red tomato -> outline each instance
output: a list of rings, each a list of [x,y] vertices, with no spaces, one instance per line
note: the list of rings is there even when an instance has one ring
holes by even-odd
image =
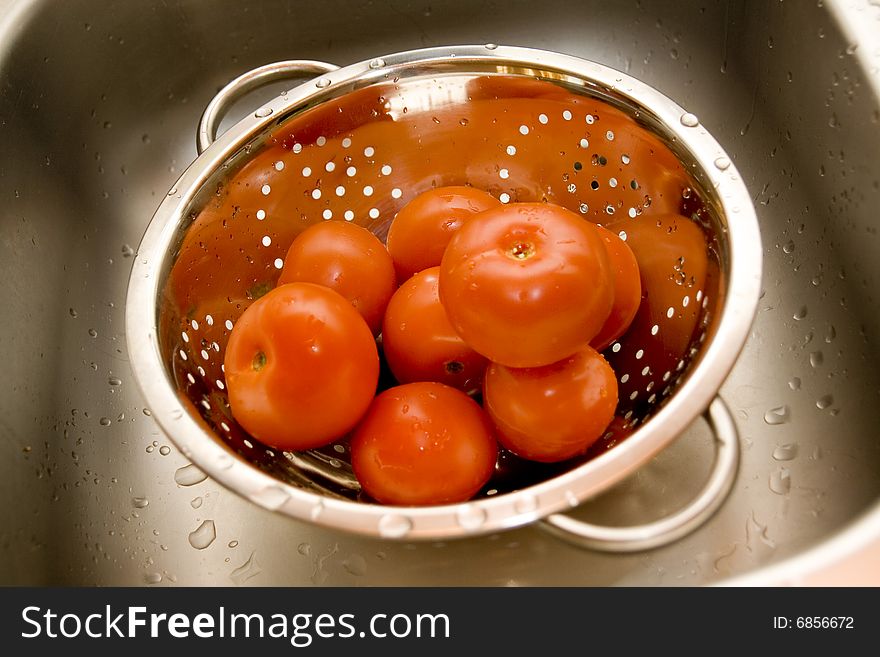
[[[493,363],[487,369],[484,384],[484,405],[496,428],[499,442],[505,447],[523,458],[546,462],[561,461],[585,452],[604,432],[613,418],[617,402],[617,382],[613,370],[598,352],[587,346],[564,360],[544,367],[516,369]]]
[[[233,416],[246,431],[265,444],[285,450],[303,450],[328,444],[350,431],[367,409],[375,393],[379,369],[379,361],[375,342],[364,320],[341,295],[325,287],[309,283],[293,283],[279,286],[252,304],[233,327],[225,354],[224,369]]]
[[[393,263],[385,247],[370,231],[358,225],[342,221],[325,221],[309,227],[297,236],[289,248],[278,284],[297,282],[309,282],[329,287],[348,299],[364,318],[374,335],[378,335],[387,303],[396,289],[396,280]]]
[[[487,360],[472,349],[460,338],[450,324],[438,295],[439,267],[431,267],[417,274],[405,282],[394,295],[388,305],[383,325],[382,336],[384,354],[391,371],[399,382],[433,381],[443,383],[469,393],[480,389]]]
[[[570,355],[587,343],[598,333],[609,314],[613,301],[613,280],[607,252],[596,226],[560,206],[538,203],[516,203],[486,211],[464,225],[450,241],[441,264],[439,294],[451,323],[459,335],[478,352],[493,361],[513,367],[531,367],[550,364]]]
[[[446,247],[453,234],[471,217],[480,212],[497,206],[501,203],[486,192],[471,187],[459,186],[449,186],[429,190],[420,194],[404,206],[398,213],[390,226],[387,238],[387,246],[395,265],[399,281],[403,281],[423,269],[439,265]]]
[[[642,295],[638,263],[631,249],[616,233],[601,227],[597,227],[605,244],[614,276],[614,302],[609,315],[602,328],[590,343],[597,351],[602,351],[624,334],[632,322],[640,306]]]
[[[421,382],[403,385],[386,390],[375,398],[366,415],[353,434],[351,445],[352,468],[365,493],[380,503],[411,506],[455,503],[468,500],[486,484],[493,473],[498,449],[489,420],[478,404],[459,390],[437,383]]]

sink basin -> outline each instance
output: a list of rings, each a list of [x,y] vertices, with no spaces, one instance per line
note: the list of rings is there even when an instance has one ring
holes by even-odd
[[[26,585],[675,585],[810,582],[859,557],[876,565],[828,581],[880,583],[880,512],[879,355],[880,321],[874,296],[880,280],[880,243],[874,218],[880,199],[880,52],[863,25],[880,26],[880,6],[840,1],[808,6],[769,2],[547,2],[536,15],[533,3],[393,2],[342,3],[154,1],[124,4],[111,13],[95,0],[0,0],[0,197],[5,200],[0,227],[3,386],[0,396],[0,583]],[[743,438],[742,462],[734,491],[719,512],[701,529],[668,547],[633,555],[611,555],[574,548],[533,527],[442,543],[398,543],[338,533],[265,511],[199,474],[159,429],[133,381],[123,331],[125,292],[139,240],[160,201],[195,155],[195,132],[202,109],[226,82],[247,70],[278,59],[319,59],[340,65],[424,46],[487,42],[544,48],[582,57],[619,69],[655,87],[695,114],[732,157],[755,201],[764,247],[764,292],[750,338],[722,391]],[[616,525],[644,522],[673,512],[700,489],[712,461],[712,436],[700,420],[642,470],[574,512],[581,519]],[[290,83],[256,92],[233,109],[226,126]]]

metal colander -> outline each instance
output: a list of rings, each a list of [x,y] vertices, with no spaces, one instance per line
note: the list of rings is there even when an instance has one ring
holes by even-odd
[[[254,70],[229,84],[208,106],[198,132],[199,156],[174,185],[150,222],[133,267],[127,305],[127,333],[133,368],[155,418],[188,458],[217,480],[264,507],[331,527],[389,538],[443,538],[500,530],[543,519],[543,526],[583,545],[616,550],[645,549],[674,539],[693,529],[720,505],[734,480],[738,458],[736,427],[716,393],[745,341],[759,297],[761,254],[757,223],[748,194],[728,156],[692,115],[647,85],[601,65],[556,53],[490,45],[411,51],[337,69],[321,62],[287,61]],[[362,499],[345,441],[305,453],[282,453],[251,439],[231,417],[221,364],[231,329],[248,304],[276,285],[290,242],[308,225],[330,219],[359,223],[383,239],[396,212],[421,191],[445,185],[472,185],[505,202],[545,201],[565,207],[620,234],[640,257],[644,300],[630,331],[604,352],[619,378],[618,416],[585,457],[559,464],[530,463],[503,452],[491,482],[470,503],[418,508],[386,507]],[[716,432],[718,447],[713,474],[697,498],[679,513],[643,527],[611,529],[584,524],[560,513],[611,486],[651,458],[703,412]],[[213,142],[219,119],[232,102],[254,87],[277,78],[305,74],[322,76],[282,94]]]

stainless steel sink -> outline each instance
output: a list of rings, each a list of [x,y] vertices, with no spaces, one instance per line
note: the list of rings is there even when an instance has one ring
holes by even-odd
[[[880,245],[875,217],[880,201],[880,6],[870,2],[781,3],[775,2],[542,2],[444,2],[158,1],[118,4],[113,11],[95,0],[0,0],[0,249],[3,382],[0,397],[0,584],[245,585],[688,585],[708,583],[778,583],[811,581],[861,553],[875,568],[858,571],[859,582],[880,583],[880,376],[878,372]],[[576,549],[532,528],[447,543],[404,544],[352,537],[274,515],[207,480],[195,482],[187,461],[161,433],[133,383],[123,332],[125,292],[134,251],[159,201],[195,155],[195,130],[202,109],[221,86],[241,72],[271,61],[303,57],[343,64],[421,46],[488,42],[539,47],[573,54],[623,70],[662,91],[694,113],[734,159],[755,201],[765,247],[764,295],[750,340],[722,391],[745,439],[742,465],[733,495],[706,526],[671,547],[620,557]],[[580,517],[613,524],[645,521],[673,511],[700,487],[712,461],[711,436],[700,422],[646,467],[578,512]],[[240,117],[278,87],[237,108]]]

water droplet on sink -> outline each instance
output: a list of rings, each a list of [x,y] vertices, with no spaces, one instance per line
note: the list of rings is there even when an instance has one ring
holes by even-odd
[[[118,386],[122,384],[122,380],[118,377],[114,376],[110,376],[108,379],[108,384],[111,386]]]
[[[726,156],[722,156],[714,159],[714,166],[721,171],[723,171],[729,168],[732,162]]]
[[[147,584],[157,584],[161,582],[163,578],[162,579],[162,574],[157,572],[149,573],[144,575],[144,582]]]
[[[399,538],[407,535],[412,528],[412,522],[408,517],[398,514],[389,514],[381,517],[378,523],[378,529],[380,536],[388,538]]]
[[[123,244],[121,249],[123,257],[131,257],[135,253],[133,248],[129,245],[127,244]]]
[[[796,458],[798,451],[798,443],[785,443],[787,444],[780,445],[775,448],[772,454],[773,459],[779,461],[789,461]]]
[[[257,118],[263,118],[269,116],[273,113],[273,109],[270,107],[262,107],[255,111],[254,116]]]
[[[456,518],[458,523],[464,530],[473,531],[479,529],[485,522],[487,517],[485,511],[481,508],[473,504],[464,505],[457,513]]]
[[[193,548],[201,550],[210,546],[216,538],[216,529],[213,520],[205,520],[200,524],[198,528],[189,534],[188,539],[190,544]]]
[[[798,377],[793,377],[789,382],[789,386],[791,390],[799,390],[801,386],[801,379]]]
[[[111,420],[109,418],[105,417],[101,417],[98,423],[102,426],[108,426],[111,424]]]
[[[680,119],[680,123],[686,127],[695,127],[699,126],[699,120],[697,116],[691,113],[687,112],[681,115]]]
[[[790,240],[785,244],[783,245],[782,250],[787,254],[791,254],[795,250],[795,246],[794,241]]]
[[[191,507],[195,509],[197,509],[201,507],[204,501],[202,497],[198,495],[198,497],[193,498],[190,503]]]
[[[836,337],[836,333],[835,326],[831,325],[826,333],[825,342],[830,344]]]
[[[329,86],[331,81],[327,78],[319,78],[315,83],[316,87],[321,88],[325,88]]]
[[[498,45],[494,43],[488,43],[483,46],[488,50],[496,50],[498,47]]]
[[[823,410],[827,408],[833,404],[833,397],[830,393],[821,397],[816,403],[816,407],[821,410]]]
[[[303,542],[297,545],[297,552],[301,555],[305,556],[309,556],[311,552],[311,544],[307,542]]]
[[[787,405],[772,408],[765,412],[764,417],[765,422],[770,425],[779,425],[788,422],[790,416],[790,412]]]
[[[174,478],[175,481],[178,485],[187,487],[195,485],[207,479],[208,475],[201,470],[194,464],[189,464],[179,468],[175,471]]]
[[[781,495],[785,495],[789,493],[791,487],[790,472],[788,468],[782,467],[770,474],[769,481],[769,487],[772,492]]]
[[[139,509],[146,508],[149,504],[149,500],[145,497],[134,497],[132,500],[132,506]]]
[[[380,58],[376,58],[370,61],[369,66],[372,69],[378,69],[384,67],[386,64],[385,60]]]
[[[793,316],[793,320],[799,321],[805,318],[808,314],[808,310],[806,306],[802,306]]]
[[[529,513],[535,511],[538,507],[538,500],[534,495],[528,494],[524,494],[516,500],[514,504],[514,508],[517,513]]]
[[[259,505],[271,510],[275,510],[281,507],[288,501],[289,497],[288,493],[284,490],[276,486],[269,486],[250,496],[250,499]]]
[[[824,361],[824,357],[822,351],[811,352],[809,359],[811,365],[813,368],[817,368],[822,365]]]
[[[248,580],[256,576],[262,572],[262,569],[255,559],[255,552],[252,552],[246,562],[231,572],[230,579],[237,585],[242,585]]]
[[[367,564],[365,559],[361,555],[353,554],[341,562],[346,571],[355,576],[362,576],[366,575],[367,569]]]

